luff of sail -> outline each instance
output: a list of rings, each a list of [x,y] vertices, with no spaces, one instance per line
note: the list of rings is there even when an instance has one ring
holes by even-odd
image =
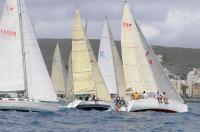
[[[55,50],[53,58],[52,66],[51,79],[52,82],[55,90],[57,94],[57,95],[61,96],[65,96],[66,92],[67,82],[67,72],[65,68],[64,62],[63,62],[60,50],[59,44],[57,44]]]
[[[75,95],[84,94],[94,94],[99,100],[110,101],[111,101],[111,98],[108,92],[105,84],[102,77],[96,60],[91,47],[85,33],[85,31],[82,25],[79,12],[76,8],[76,11],[73,28],[72,50],[72,65],[73,83],[73,87],[74,87],[73,91]]]
[[[28,14],[24,0],[18,0],[20,5],[21,9],[20,15],[22,20],[21,21],[21,27],[23,36],[21,37],[23,38],[24,50],[26,66],[27,83],[28,97],[30,99],[44,101],[57,101],[57,97],[55,91],[53,87],[45,64],[36,38],[35,33]],[[16,0],[12,0],[14,1]]]
[[[21,36],[20,30],[19,15],[18,10],[19,12],[18,1],[16,0],[7,0],[5,4],[0,24],[0,45],[1,43],[0,50],[0,78],[0,92],[20,91],[24,91],[25,89],[24,82],[23,61],[22,53]]]
[[[155,91],[165,92],[167,96],[168,97],[173,100],[180,101],[178,102],[183,102],[183,101],[172,85],[169,79],[166,74],[165,74],[161,65],[157,59],[156,55],[148,44],[137,23],[134,19],[131,11],[127,3],[125,3],[124,13],[122,21],[122,35],[121,33],[122,41],[122,54],[123,58],[124,68],[126,83],[128,87],[131,87],[130,84],[133,86],[133,90],[140,92],[144,91],[151,92],[157,92]],[[127,57],[131,55],[133,56],[130,59],[130,60],[124,57]],[[132,83],[130,79],[136,79],[136,82],[132,81]],[[136,85],[139,83],[141,85]],[[127,73],[127,71],[131,72]],[[132,76],[136,75],[135,77]],[[128,74],[133,74],[131,75]]]

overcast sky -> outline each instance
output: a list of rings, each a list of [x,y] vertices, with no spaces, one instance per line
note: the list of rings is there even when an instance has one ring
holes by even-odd
[[[120,41],[120,25],[122,16],[123,4],[123,0],[26,0],[26,1],[30,16],[35,26],[36,31],[38,38],[71,38],[72,34],[72,24],[76,7],[80,7],[79,8],[83,22],[84,22],[86,17],[88,21],[88,38],[100,38],[102,29],[104,22],[105,16],[108,16],[109,22],[115,39]],[[200,48],[200,0],[129,0],[129,4],[133,11],[135,17],[148,41],[150,44],[167,46],[180,47],[185,47]],[[2,12],[3,5],[6,0],[0,0],[0,12]]]

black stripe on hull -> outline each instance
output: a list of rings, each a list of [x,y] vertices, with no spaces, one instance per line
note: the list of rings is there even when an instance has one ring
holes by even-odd
[[[141,110],[137,110],[132,112],[141,112],[152,111],[157,112],[170,113],[178,113],[175,111],[164,109],[145,109]]]
[[[111,107],[107,105],[101,105],[95,104],[93,105],[89,104],[85,104],[83,105],[79,105],[75,108],[88,111],[92,110],[105,111],[109,109]]]

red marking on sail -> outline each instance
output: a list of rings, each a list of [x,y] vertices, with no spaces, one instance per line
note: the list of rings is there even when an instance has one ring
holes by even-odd
[[[132,24],[129,22],[123,22],[123,26],[126,30],[130,30],[131,31]]]
[[[7,30],[5,29],[0,29],[0,34],[4,36],[15,37],[16,37],[16,32]]]
[[[149,60],[149,64],[153,64],[153,61],[151,60]]]
[[[8,5],[7,6],[6,10],[9,11],[14,11],[15,7],[16,6]]]
[[[146,54],[146,56],[150,55],[149,51],[147,51]]]

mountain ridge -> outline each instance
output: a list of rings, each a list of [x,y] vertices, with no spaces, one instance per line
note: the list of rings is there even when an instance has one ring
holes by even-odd
[[[170,71],[175,74],[179,76],[183,79],[186,79],[187,73],[190,71],[194,68],[200,68],[200,49],[189,48],[173,47],[168,47],[162,46],[152,45],[152,47],[155,53],[163,55],[163,64],[162,62],[163,67],[165,67]],[[71,39],[38,39],[39,45],[46,64],[48,69],[49,74],[51,74],[51,67],[53,56],[54,50],[56,46],[58,42],[61,49],[61,52],[64,62],[67,68],[68,58],[71,48]],[[90,39],[90,43],[97,59],[100,40],[94,39]],[[121,56],[121,54],[120,41],[116,41],[116,43],[118,50]]]

